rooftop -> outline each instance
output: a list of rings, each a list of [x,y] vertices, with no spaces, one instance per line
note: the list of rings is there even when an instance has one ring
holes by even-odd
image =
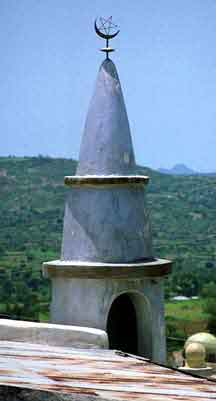
[[[79,400],[85,400],[87,396],[97,397],[98,400],[122,400],[169,401],[173,400],[186,401],[205,401],[216,400],[216,383],[206,379],[194,377],[153,363],[146,359],[112,350],[85,350],[28,343],[24,342],[16,342],[0,341],[0,385],[10,386],[63,393],[79,396]]]

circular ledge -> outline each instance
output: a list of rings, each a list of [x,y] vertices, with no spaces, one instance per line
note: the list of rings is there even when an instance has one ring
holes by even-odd
[[[149,182],[149,178],[148,176],[138,175],[120,176],[122,175],[92,175],[78,176],[74,175],[76,176],[65,176],[64,181],[65,185],[72,187],[73,186],[78,186],[76,187],[83,186],[93,187],[98,186],[111,186],[115,185],[119,186],[136,185],[145,185]]]
[[[171,268],[172,262],[168,260],[162,259],[156,259],[150,262],[134,263],[124,263],[120,264],[108,263],[91,262],[73,261],[65,261],[57,260],[43,263],[43,272],[46,277],[66,277],[93,278],[91,279],[100,278],[111,278],[128,279],[149,277],[149,278],[165,276],[171,272]]]

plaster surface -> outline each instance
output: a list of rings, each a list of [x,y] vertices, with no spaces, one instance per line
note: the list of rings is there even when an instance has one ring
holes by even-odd
[[[137,261],[144,259],[149,259],[153,257],[152,252],[151,229],[148,211],[144,193],[144,188],[139,186],[117,187],[112,188],[71,188],[67,194],[65,210],[61,260],[73,260],[117,263],[121,263]]]
[[[153,256],[150,220],[145,198],[144,185],[148,181],[147,177],[136,176],[136,166],[128,119],[120,83],[115,66],[111,60],[104,60],[99,71],[94,94],[90,104],[81,145],[79,161],[75,177],[65,177],[65,183],[70,186],[66,199],[61,257],[60,263],[48,262],[44,264],[44,271],[52,280],[52,293],[51,320],[56,323],[69,324],[96,328],[106,331],[111,304],[122,294],[127,294],[135,309],[138,335],[138,353],[159,362],[165,362],[166,353],[164,313],[163,282],[162,275],[169,273],[169,261],[158,262]],[[142,264],[141,268],[132,265]],[[115,314],[112,322],[116,321]],[[154,275],[155,279],[149,279]]]
[[[97,328],[106,331],[108,315],[112,304],[117,297],[124,293],[129,294],[135,308],[137,317],[138,339],[138,347],[139,355],[148,357],[158,362],[165,362],[166,354],[164,308],[163,279],[150,280],[150,279],[139,280],[120,279],[122,280],[108,279],[82,279],[59,277],[52,277],[52,290],[51,321],[57,323],[79,325]]]
[[[97,79],[95,89],[88,112],[81,144],[79,162],[77,170],[77,175],[94,174],[119,174],[133,174],[136,169],[135,161],[128,119],[118,74],[114,63],[110,60],[104,60],[100,68]]]
[[[76,326],[45,323],[40,323],[24,321],[20,321],[4,319],[0,319],[0,340],[11,341],[21,341],[39,344],[47,344],[55,346],[61,346],[77,348],[108,348],[108,338],[105,331],[95,328],[84,327]]]
[[[45,277],[55,277],[53,276],[84,278],[106,278],[121,279],[156,278],[168,275],[171,271],[171,263],[169,260],[156,258],[152,260],[133,263],[107,263],[72,260],[67,261],[63,260],[55,260],[43,263],[43,273]]]

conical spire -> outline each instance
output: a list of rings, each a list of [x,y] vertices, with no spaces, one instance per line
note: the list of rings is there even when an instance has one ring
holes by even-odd
[[[90,105],[85,125],[83,137],[81,145],[79,161],[77,172],[78,175],[108,175],[112,174],[121,175],[135,174],[135,161],[133,148],[128,119],[125,105],[118,74],[115,65],[110,59],[105,59],[100,67],[96,83],[96,87]]]

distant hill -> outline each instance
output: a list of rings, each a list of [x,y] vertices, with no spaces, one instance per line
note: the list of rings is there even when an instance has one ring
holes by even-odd
[[[50,293],[49,282],[41,276],[41,262],[60,258],[65,194],[71,189],[65,188],[63,180],[65,175],[73,175],[76,167],[76,161],[67,159],[56,159],[48,157],[34,157],[30,158],[2,157],[0,161],[0,305],[0,313],[6,312],[10,314],[14,307],[22,309],[23,302],[25,315],[32,316],[32,308],[40,302],[46,311]],[[193,296],[199,294],[203,285],[211,281],[216,281],[216,235],[215,230],[216,208],[215,204],[216,194],[216,176],[184,175],[173,175],[163,174],[145,167],[137,167],[137,173],[150,176],[150,182],[147,188],[147,201],[151,214],[154,250],[156,256],[175,260],[173,273],[166,282],[166,295],[174,296],[178,295]]]
[[[170,169],[163,168],[159,168],[158,171],[160,171],[162,173],[174,175],[191,175],[198,174],[198,173],[188,167],[184,164],[176,164],[175,166]]]
[[[163,168],[159,168],[158,170],[160,173],[174,175],[186,175],[184,176],[193,175],[203,175],[207,176],[212,175],[216,175],[216,172],[202,173],[204,172],[198,172],[188,167],[184,164],[179,163],[179,164],[174,165],[171,169]]]

